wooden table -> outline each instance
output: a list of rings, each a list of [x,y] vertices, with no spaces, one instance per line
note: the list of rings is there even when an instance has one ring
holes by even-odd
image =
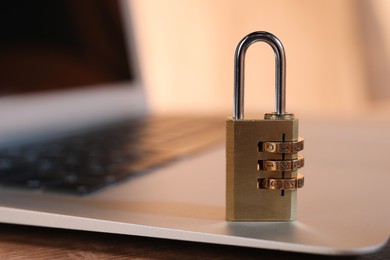
[[[0,224],[0,259],[314,259],[318,260],[325,259],[390,259],[390,243],[382,250],[378,253],[356,257],[336,257],[312,255],[237,247],[197,243],[131,236],[109,234],[89,232],[67,230]]]

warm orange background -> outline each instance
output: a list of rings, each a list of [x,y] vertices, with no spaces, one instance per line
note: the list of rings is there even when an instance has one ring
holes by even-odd
[[[146,0],[130,1],[138,39],[144,79],[150,95],[150,103],[154,112],[192,113],[194,112],[231,114],[233,89],[233,57],[235,48],[240,39],[252,31],[263,30],[271,32],[281,39],[285,47],[287,60],[287,110],[296,113],[319,113],[342,114],[379,111],[378,107],[387,107],[390,99],[389,79],[390,37],[390,1],[343,0],[321,0],[317,1],[303,0],[244,0],[240,1],[226,0],[166,0],[162,1]],[[247,54],[246,71],[246,109],[248,113],[261,115],[272,110],[274,106],[274,60],[272,49],[264,44],[258,43],[250,48]]]

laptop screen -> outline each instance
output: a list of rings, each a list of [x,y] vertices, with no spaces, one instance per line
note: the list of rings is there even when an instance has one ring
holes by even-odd
[[[33,1],[21,0],[19,1],[4,1],[0,10],[0,95],[5,95],[81,87],[85,88],[99,84],[132,80],[134,76],[133,70],[129,66],[124,30],[120,13],[118,1],[106,0],[85,0],[81,1],[73,0],[37,0]],[[116,86],[116,84],[105,84],[109,86]]]

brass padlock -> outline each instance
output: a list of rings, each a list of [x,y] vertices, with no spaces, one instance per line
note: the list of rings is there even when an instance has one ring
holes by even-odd
[[[304,157],[298,156],[298,152],[303,149],[303,139],[298,137],[298,119],[292,114],[285,112],[285,84],[286,66],[284,49],[282,43],[272,34],[265,32],[255,32],[248,35],[240,41],[235,52],[234,89],[234,107],[233,118],[228,118],[226,125],[227,136],[226,145],[226,167],[227,171],[226,186],[226,220],[231,221],[293,221],[296,217],[297,189],[304,186],[304,178],[302,174],[298,174],[298,169],[304,165]],[[266,113],[263,119],[244,119],[244,63],[246,50],[252,44],[259,41],[268,43],[274,49],[276,65],[276,111],[272,113]]]

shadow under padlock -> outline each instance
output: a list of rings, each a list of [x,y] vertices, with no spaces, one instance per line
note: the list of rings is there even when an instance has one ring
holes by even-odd
[[[304,186],[304,176],[298,173],[298,169],[304,166],[304,160],[297,152],[303,149],[303,139],[298,137],[298,119],[292,114],[285,112],[286,94],[285,80],[286,70],[285,54],[282,43],[272,34],[265,32],[254,32],[242,39],[238,45],[235,54],[234,87],[234,108],[233,117],[226,120],[226,170],[226,220],[231,221],[291,221],[296,219],[297,189]],[[249,46],[258,41],[267,42],[273,49],[275,54],[276,68],[276,111],[272,113],[266,113],[263,119],[244,119],[244,71],[245,53]]]

